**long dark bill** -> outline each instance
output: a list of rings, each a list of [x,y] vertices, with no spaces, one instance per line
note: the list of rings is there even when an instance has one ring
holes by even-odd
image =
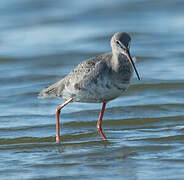
[[[129,50],[124,50],[124,54],[128,59],[132,65],[135,71],[138,78],[139,81],[140,79],[138,72],[132,59],[130,54]]]

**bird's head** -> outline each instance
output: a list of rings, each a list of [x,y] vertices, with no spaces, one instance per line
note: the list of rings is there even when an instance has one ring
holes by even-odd
[[[121,54],[125,56],[129,61],[132,65],[134,69],[139,80],[140,80],[140,78],[134,63],[131,57],[130,52],[130,46],[131,38],[129,34],[125,32],[118,32],[116,33],[115,33],[111,39],[111,43],[112,51],[117,54]]]

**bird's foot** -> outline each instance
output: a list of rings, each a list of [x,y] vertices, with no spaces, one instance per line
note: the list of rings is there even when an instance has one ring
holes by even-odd
[[[60,138],[58,137],[56,137],[56,143],[59,144],[60,144]]]
[[[103,132],[101,127],[97,127],[97,129],[99,133],[103,140],[106,140],[107,139],[104,133]]]

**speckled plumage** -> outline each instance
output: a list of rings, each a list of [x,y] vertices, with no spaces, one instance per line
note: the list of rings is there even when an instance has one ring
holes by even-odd
[[[74,70],[69,73],[66,77],[45,89],[40,93],[40,96],[45,97],[61,97],[65,99],[73,98],[73,101],[80,102],[106,102],[118,97],[121,93],[127,89],[132,75],[132,67],[129,61],[124,57],[120,55],[118,58],[120,63],[118,68],[114,69],[111,64],[112,58],[112,53],[108,53],[106,54],[100,55],[83,62],[78,65]]]

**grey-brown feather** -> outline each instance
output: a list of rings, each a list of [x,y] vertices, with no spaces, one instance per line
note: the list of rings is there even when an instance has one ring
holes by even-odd
[[[40,93],[40,97],[61,97],[65,99],[73,98],[74,101],[87,102],[102,102],[111,100],[120,95],[123,91],[127,89],[132,73],[132,69],[130,63],[125,59],[119,58],[123,61],[118,68],[114,70],[111,65],[112,53],[108,53],[106,54],[100,55],[90,59],[81,63],[66,76],[66,77],[45,89]],[[112,89],[114,90],[114,93],[111,93]]]
[[[39,93],[39,97],[47,98],[58,97],[62,97],[62,91],[64,90],[65,86],[68,87],[71,83],[72,81],[76,81],[75,85],[74,85],[76,89],[80,89],[81,87],[81,83],[79,82],[87,77],[90,78],[89,75],[95,68],[95,67],[100,61],[104,59],[103,55],[99,55],[99,56],[94,57],[82,62],[75,67],[66,77],[57,82],[53,84],[47,88],[43,90]],[[105,57],[109,58],[112,56],[111,53],[107,53],[109,54],[105,54]]]

